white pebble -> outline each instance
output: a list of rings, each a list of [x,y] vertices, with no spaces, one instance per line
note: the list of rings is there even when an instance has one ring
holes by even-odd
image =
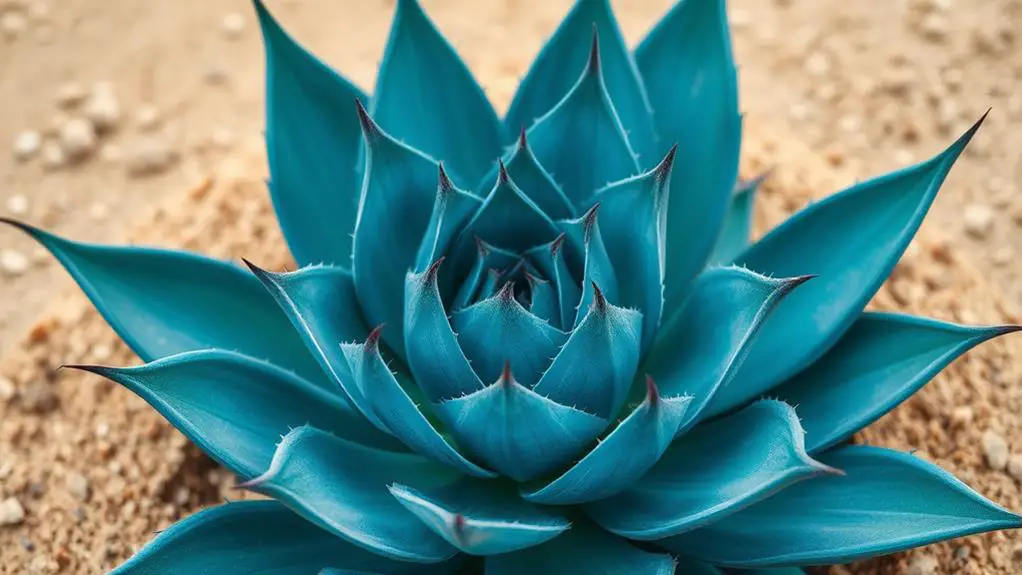
[[[1007,465],[1009,456],[1009,451],[1007,443],[1003,436],[991,430],[986,430],[982,437],[982,445],[987,462],[991,469],[998,471],[1004,470]]]
[[[238,13],[230,13],[225,16],[222,22],[221,27],[226,37],[231,39],[236,38],[242,33],[245,27],[245,21],[243,16]]]
[[[111,84],[106,82],[94,84],[84,109],[84,113],[93,123],[98,131],[102,132],[112,130],[116,127],[121,118],[121,107]]]
[[[25,255],[18,251],[11,249],[5,249],[0,252],[0,269],[6,274],[13,277],[22,275],[29,267],[30,261]]]
[[[140,130],[145,131],[150,131],[157,127],[160,123],[161,119],[159,110],[153,104],[144,104],[136,111],[135,120]]]
[[[9,40],[13,41],[26,29],[27,25],[26,19],[20,12],[14,11],[9,11],[0,16],[0,32]]]
[[[232,147],[235,141],[234,134],[229,129],[223,128],[218,128],[211,134],[211,141],[213,145],[223,150],[226,150]]]
[[[84,476],[79,473],[71,473],[67,478],[66,482],[69,493],[77,500],[83,502],[89,498],[90,487],[89,480]]]
[[[41,146],[42,138],[39,132],[32,130],[26,130],[18,134],[14,140],[13,151],[15,159],[22,162],[30,159],[37,154]]]
[[[1018,481],[1022,481],[1022,455],[1017,455],[1017,454],[1010,457],[1007,464],[1007,470],[1010,475]]]
[[[0,376],[0,400],[6,401],[14,397],[15,393],[15,388],[13,382],[9,379],[1,375]],[[2,478],[4,474],[0,473],[0,478]]]
[[[9,497],[0,503],[0,526],[7,526],[20,524],[24,520],[25,514],[23,507],[18,500],[13,497]]]
[[[62,147],[57,142],[47,142],[42,146],[41,154],[43,165],[47,170],[56,170],[62,168],[67,162],[67,157]]]
[[[971,204],[965,207],[963,218],[966,232],[978,239],[983,239],[988,235],[992,227],[995,215],[992,209],[988,206],[984,204]]]
[[[823,76],[830,70],[830,63],[828,58],[823,52],[815,52],[806,60],[806,69],[811,75],[818,76]]]
[[[70,81],[62,84],[58,87],[55,99],[58,106],[64,108],[68,108],[76,106],[82,102],[88,94],[85,89],[79,82]]]
[[[907,575],[936,575],[939,565],[936,559],[930,556],[922,555],[913,558],[909,563],[907,571]]]
[[[9,197],[6,201],[5,205],[8,212],[13,215],[18,216],[22,216],[26,215],[29,209],[29,203],[27,197],[19,194]]]
[[[61,129],[59,136],[61,146],[67,157],[73,161],[81,160],[93,153],[97,144],[96,130],[91,122],[84,118],[72,118]]]
[[[138,141],[135,146],[128,154],[126,158],[126,169],[129,175],[135,177],[141,177],[161,173],[171,166],[178,158],[177,153],[164,141],[153,138],[147,138]]]

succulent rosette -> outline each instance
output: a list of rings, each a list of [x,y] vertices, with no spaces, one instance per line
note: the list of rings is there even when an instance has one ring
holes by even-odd
[[[18,223],[60,259],[116,331],[148,364],[132,367],[83,366],[136,392],[249,489],[271,499],[231,502],[199,512],[162,532],[116,573],[588,573],[713,573],[847,562],[972,533],[1019,526],[1020,517],[996,506],[931,463],[885,448],[848,444],[851,436],[905,399],[963,352],[1014,327],[970,327],[902,315],[863,311],[915,234],[951,166],[979,124],[930,160],[853,186],[808,206],[750,246],[751,205],[758,181],[737,182],[742,125],[724,0],[682,0],[630,51],[606,0],[579,0],[541,51],[501,120],[461,59],[414,0],[400,0],[372,97],[303,50],[256,1],[268,58],[266,135],[272,202],[298,269],[279,273],[182,252],[76,243]]]

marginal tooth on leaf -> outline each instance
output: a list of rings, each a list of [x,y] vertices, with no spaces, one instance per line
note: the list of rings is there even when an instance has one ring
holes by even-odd
[[[657,182],[664,182],[668,180],[672,171],[678,147],[678,143],[675,143],[661,162],[655,169],[655,177]]]
[[[358,115],[363,134],[368,143],[376,140],[382,136],[382,130],[370,116],[360,99],[356,97],[355,102]]]
[[[597,311],[602,314],[606,313],[608,304],[602,291],[594,280],[591,284],[594,291],[593,296],[592,307]]]
[[[370,332],[367,337],[364,344],[364,349],[366,353],[373,354],[378,352],[378,343],[383,329],[386,324],[385,323],[381,323]]]
[[[646,402],[652,407],[657,407],[660,403],[660,394],[654,379],[650,374],[646,374]]]
[[[556,256],[560,250],[564,242],[566,236],[563,232],[553,240],[550,245],[550,252],[552,256]]]
[[[431,283],[435,283],[437,279],[439,267],[447,256],[441,256],[429,266],[423,275],[423,281]]]
[[[455,188],[445,169],[443,161],[439,161],[438,164],[438,195],[444,196],[449,194],[454,191]]]
[[[599,38],[598,28],[595,21],[592,26],[592,41],[587,66],[587,70],[592,73],[596,74],[600,73],[601,61],[600,63]]]
[[[503,159],[498,159],[498,185],[504,184],[505,186],[511,182],[510,177],[507,171],[506,165]]]

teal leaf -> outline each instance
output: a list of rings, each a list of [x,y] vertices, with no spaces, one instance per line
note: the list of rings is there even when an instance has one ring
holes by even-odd
[[[505,136],[503,126],[482,90],[461,58],[430,20],[416,0],[399,0],[377,79],[375,93],[371,104],[373,117],[391,134],[411,146],[448,163],[454,173],[473,183],[478,182],[502,153]]]
[[[729,267],[709,269],[696,279],[687,298],[681,306],[666,318],[641,369],[652,376],[666,395],[690,394],[694,398],[684,430],[692,426],[719,390],[725,388],[738,370],[765,320],[789,293],[807,280],[809,276],[776,279],[766,277],[742,268]]]
[[[456,188],[440,163],[438,167],[438,182],[436,198],[433,206],[431,218],[416,258],[415,271],[422,272],[437,259],[446,254],[465,223],[479,209],[481,202],[476,196]]]
[[[435,407],[456,439],[490,467],[518,481],[525,481],[550,472],[567,463],[581,452],[607,426],[607,420],[548,399],[523,386],[514,379],[510,364],[506,366],[497,382],[473,393],[444,401]]]
[[[454,473],[417,455],[386,452],[364,447],[304,425],[287,434],[277,447],[270,465],[265,473],[239,486],[278,500],[312,523],[347,541],[380,555],[397,560],[424,563],[440,562],[455,556],[456,550],[405,509],[388,492],[387,485],[399,481],[420,488],[438,487],[456,480]]]
[[[799,481],[835,471],[809,457],[804,447],[804,433],[793,408],[780,401],[761,400],[732,415],[707,423],[679,437],[652,469],[627,490],[618,495],[586,506],[587,515],[606,530],[631,540],[653,540],[679,534],[706,525],[764,499]]]
[[[930,319],[896,314],[867,312],[860,316],[845,335],[819,360],[787,382],[772,390],[771,394],[799,406],[810,452],[822,451],[846,439],[908,398],[953,361],[972,348],[992,338],[1020,330],[1017,326],[974,327],[957,325]]]
[[[581,296],[581,289],[572,276],[568,267],[565,255],[564,243],[566,235],[562,233],[551,242],[530,249],[525,253],[529,258],[552,284],[557,296],[559,315],[559,321],[553,325],[567,331],[574,323]]]
[[[318,266],[301,269],[295,272],[275,273],[264,270],[245,260],[245,262],[291,321],[293,328],[302,338],[308,348],[348,401],[366,418],[380,429],[390,433],[375,416],[358,388],[336,343],[364,339],[369,332],[361,315],[351,273],[343,268],[330,266]]]
[[[675,573],[681,575],[734,575],[736,574],[727,574],[723,571],[712,564],[695,561],[685,557],[676,557]],[[738,575],[742,575],[740,572]]]
[[[365,176],[355,229],[353,253],[353,272],[356,291],[367,321],[374,326],[383,323],[402,326],[404,281],[406,274],[413,266],[431,219],[437,182],[438,166],[432,159],[396,140],[380,128],[358,103],[358,111],[367,145]],[[396,330],[383,339],[399,357],[404,358],[404,342]]]
[[[905,453],[867,446],[847,446],[822,455],[818,458],[825,464],[844,471],[847,475],[822,477],[796,484],[761,502],[700,529],[674,537],[658,540],[658,544],[670,550],[723,566],[746,567],[779,567],[847,563],[976,533],[1022,527],[1022,518],[995,505],[937,466]]]
[[[597,289],[596,296],[583,319],[570,335],[568,339],[534,389],[539,394],[561,403],[596,414],[609,420],[616,416],[626,397],[636,372],[640,350],[642,317],[639,312],[611,305]]]
[[[601,224],[601,233],[611,265],[617,277],[629,279],[618,283],[619,294],[615,303],[641,311],[643,316],[642,348],[647,350],[660,324],[663,307],[663,287],[665,263],[665,225],[667,221],[667,202],[670,191],[671,173],[677,147],[672,147],[660,164],[645,173],[613,184],[597,192],[594,198],[601,206],[604,213],[622,216],[606,218]]]
[[[366,570],[383,575],[399,575],[421,573],[424,566],[420,564],[394,561],[346,542],[310,523],[275,501],[253,500],[233,502],[202,510],[172,525],[161,532],[125,563],[112,571],[110,575],[131,575],[184,573],[197,575],[233,573],[287,575],[308,575],[327,565],[343,566],[346,570],[358,572]],[[438,570],[435,575],[454,572]]]
[[[558,297],[556,292],[550,281],[543,279],[537,277],[531,273],[527,273],[525,277],[529,285],[531,296],[529,311],[535,316],[555,327],[559,326],[559,306]]]
[[[179,354],[136,367],[68,366],[97,374],[124,386],[151,405],[172,424],[212,458],[243,478],[251,478],[262,472],[270,463],[276,441],[293,427],[311,423],[358,443],[386,450],[405,450],[400,443],[377,430],[336,395],[328,393],[295,375],[268,363],[225,350],[203,350]]]
[[[491,555],[516,551],[543,543],[561,534],[570,527],[570,522],[555,509],[531,504],[521,499],[512,485],[490,481],[464,480],[450,486],[429,490],[418,490],[401,485],[392,485],[390,490],[397,500],[449,543],[465,553],[473,555]]]
[[[734,63],[724,0],[685,0],[676,4],[640,43],[635,52],[636,62],[647,89],[660,139],[659,155],[676,142],[679,146],[674,172],[679,175],[673,185],[666,231],[665,309],[674,309],[684,298],[690,282],[702,270],[717,240],[737,177],[741,137],[741,119],[739,115],[737,73]]]
[[[572,529],[544,544],[517,552],[486,557],[485,575],[561,575],[567,573],[584,573],[588,575],[618,575],[623,574],[646,575],[673,575],[675,571],[674,559],[669,555],[644,551],[619,538],[581,521],[573,525]]]
[[[496,381],[500,376],[505,362],[510,361],[516,366],[516,376],[521,384],[531,387],[537,382],[567,338],[567,335],[525,309],[515,296],[514,285],[508,281],[496,295],[456,312],[452,317],[451,321],[462,350],[480,379],[484,381]]]
[[[462,473],[479,477],[494,477],[493,473],[483,469],[467,460],[441,436],[402,387],[379,353],[380,327],[371,332],[363,344],[348,343],[340,345],[360,392],[367,400],[372,411],[397,438],[414,451],[435,462],[449,466]]]
[[[856,185],[813,204],[788,219],[738,257],[736,261],[758,272],[775,276],[814,274],[820,278],[786,299],[764,325],[744,364],[730,385],[720,391],[711,406],[711,414],[738,406],[789,378],[825,353],[849,327],[888,276],[916,232],[950,168],[980,125],[982,118],[951,146],[930,160]]]
[[[487,285],[491,270],[502,270],[512,267],[521,257],[508,251],[489,244],[476,236],[475,240],[476,248],[476,257],[472,267],[466,276],[464,276],[457,292],[452,309],[456,311],[468,306],[474,302],[490,296],[489,290],[496,289],[499,278],[502,274],[498,273],[498,277],[494,278],[492,285]],[[484,285],[488,286],[484,290]],[[487,295],[482,295],[484,291]]]
[[[757,177],[744,182],[740,182],[732,196],[726,213],[722,230],[709,260],[709,265],[730,265],[738,255],[749,246],[754,214],[754,202],[758,188],[770,173],[764,173]]]
[[[369,98],[347,80],[300,46],[278,25],[261,0],[255,0],[255,6],[262,31],[266,55],[266,143],[270,174],[270,197],[292,256],[301,266],[323,262],[349,267],[360,188],[362,138],[357,118],[349,112],[355,98],[365,103]]]
[[[584,203],[598,189],[613,181],[621,180],[639,172],[639,165],[607,90],[603,75],[598,42],[594,33],[588,61],[585,65],[582,74],[566,96],[528,130],[528,136],[532,149],[540,163],[562,187],[565,195],[576,207]]]
[[[519,86],[505,119],[505,125],[509,131],[528,125],[551,110],[572,88],[572,77],[564,71],[582,69],[589,56],[587,48],[594,35],[599,35],[601,64],[607,92],[627,133],[629,142],[646,164],[656,156],[656,135],[651,116],[651,108],[643,83],[608,0],[578,0],[533,63]]]
[[[524,125],[521,130],[514,150],[506,162],[506,168],[510,176],[533,202],[546,214],[553,219],[560,219],[571,218],[574,214],[574,207],[563,191],[553,178],[539,162],[528,143],[526,130]]]
[[[6,223],[20,229],[41,244],[62,264],[104,318],[125,343],[145,362],[189,351],[214,348],[235,350],[249,356],[265,359],[278,366],[295,371],[302,377],[327,389],[334,390],[322,370],[272,299],[253,276],[237,265],[192,253],[147,247],[111,246],[74,242],[12,220],[0,218],[0,223]]]
[[[594,301],[598,289],[604,297],[615,304],[620,303],[619,286],[613,263],[610,258],[607,247],[603,239],[597,215],[600,204],[595,204],[579,219],[562,222],[562,227],[568,239],[565,256],[570,265],[573,253],[581,252],[582,272],[581,296],[577,307],[572,310],[573,324],[577,328]]]
[[[404,317],[404,330],[408,365],[415,380],[429,401],[433,402],[470,393],[481,389],[485,386],[473,370],[460,346],[448,319],[437,283],[442,257],[423,273],[408,273],[405,286],[406,310]]]
[[[686,411],[692,398],[688,396],[661,397],[652,378],[647,377],[647,392],[645,400],[590,452],[578,462],[558,477],[541,487],[524,491],[522,496],[527,500],[547,505],[572,505],[595,501],[615,495],[631,485],[654,466],[671,443],[683,422]]]

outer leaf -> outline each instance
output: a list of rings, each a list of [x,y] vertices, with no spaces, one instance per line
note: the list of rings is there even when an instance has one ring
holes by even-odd
[[[513,284],[507,282],[497,295],[455,313],[452,322],[462,349],[478,376],[485,381],[494,381],[499,378],[505,362],[510,361],[515,365],[520,383],[530,387],[537,382],[567,338],[567,334],[556,329],[524,308],[515,296]]]
[[[711,408],[713,414],[732,408],[768,390],[823,355],[849,327],[889,274],[916,232],[952,165],[980,125],[980,120],[944,152],[922,163],[857,185],[813,204],[790,218],[738,257],[738,261],[758,272],[776,276],[810,273],[819,275],[821,279],[783,301],[773,318],[768,319],[735,381],[717,395]]]
[[[754,213],[754,202],[757,190],[769,173],[763,173],[758,177],[739,183],[732,196],[724,221],[723,228],[710,257],[709,265],[726,265],[732,263],[737,256],[749,246]]]
[[[392,134],[410,145],[446,162],[468,182],[478,182],[501,154],[505,135],[502,124],[485,95],[462,60],[425,14],[417,0],[399,0],[386,49],[379,72],[372,106],[373,116]]]
[[[343,539],[383,556],[403,561],[434,563],[451,558],[456,551],[405,509],[388,493],[386,485],[399,480],[420,488],[440,486],[456,480],[451,472],[416,455],[389,453],[360,446],[311,427],[303,426],[289,433],[278,446],[268,470],[262,475],[240,486],[277,499],[311,522]]]
[[[250,274],[233,264],[191,253],[145,247],[111,246],[73,242],[13,220],[0,218],[0,223],[7,223],[27,233],[56,257],[123,341],[146,362],[187,351],[213,348],[232,349],[253,357],[264,358],[277,365],[295,371],[304,378],[333,391],[332,386],[272,299]]]
[[[1019,326],[968,327],[923,318],[893,314],[867,312],[860,316],[841,340],[816,363],[770,393],[799,406],[810,452],[821,451],[835,445],[877,419],[913,394],[946,366],[973,347],[992,338],[1019,330]]]
[[[596,291],[597,297],[590,306],[585,317],[575,329],[535,387],[536,392],[555,401],[594,413],[609,420],[615,416],[623,403],[636,372],[640,349],[642,317],[638,312],[610,305],[600,292]]]
[[[601,227],[601,231],[608,255],[616,276],[628,279],[619,283],[618,304],[642,311],[644,324],[642,339],[644,351],[651,344],[660,324],[663,307],[663,287],[665,264],[665,240],[667,216],[667,201],[670,190],[671,173],[676,151],[674,146],[661,163],[648,172],[611,185],[599,191],[594,198],[608,214],[622,216],[606,218]]]
[[[449,466],[462,473],[479,477],[495,477],[493,473],[483,469],[465,459],[455,448],[447,442],[426,418],[395,378],[379,353],[378,341],[382,331],[378,327],[369,336],[364,344],[342,344],[341,348],[360,391],[367,400],[372,411],[394,435],[416,452],[438,463]]]
[[[911,455],[875,447],[849,446],[821,455],[821,462],[846,471],[847,477],[825,477],[797,484],[762,502],[701,529],[671,538],[660,540],[659,544],[671,550],[720,565],[746,567],[769,567],[846,563],[975,533],[1022,526],[1022,518],[991,503],[943,470]]]
[[[632,540],[653,540],[679,534],[713,522],[766,498],[799,481],[835,471],[809,457],[805,450],[803,431],[793,408],[780,401],[762,400],[735,414],[703,425],[677,439],[650,472],[621,494],[586,506],[587,514],[605,529]]]
[[[197,575],[222,575],[226,573],[237,573],[275,575],[307,575],[326,565],[344,566],[347,570],[370,570],[375,573],[391,575],[420,573],[424,565],[393,561],[344,541],[306,521],[281,504],[266,500],[235,502],[208,508],[179,521],[160,533],[129,560],[113,571],[110,575],[136,575],[170,573],[185,573]],[[438,570],[436,575],[454,572]]]
[[[656,136],[651,116],[651,109],[644,86],[608,0],[578,0],[535,60],[521,83],[507,114],[505,125],[510,130],[530,124],[553,108],[572,87],[571,78],[565,71],[581,69],[586,63],[587,57],[586,45],[594,33],[598,33],[602,44],[601,57],[608,94],[625,128],[633,148],[647,164],[656,157]]]
[[[610,182],[626,178],[638,172],[639,166],[605,84],[600,58],[598,42],[594,34],[588,61],[581,76],[565,97],[527,131],[533,150],[540,163],[563,187],[565,195],[576,206],[581,205],[599,188]]]
[[[255,477],[269,465],[275,444],[281,436],[295,426],[311,423],[359,443],[384,449],[403,450],[403,446],[374,428],[335,395],[327,393],[297,376],[267,363],[232,352],[220,350],[205,350],[180,354],[135,367],[68,366],[98,374],[124,386],[154,407],[173,425],[214,459],[244,478]]]
[[[437,278],[442,258],[421,274],[408,273],[405,290],[406,306],[404,330],[409,366],[416,382],[428,399],[433,402],[470,393],[481,389],[485,386],[473,370],[460,346],[448,320],[437,284]]]
[[[515,551],[543,543],[559,535],[570,527],[568,520],[555,509],[532,505],[519,498],[513,486],[501,483],[466,480],[444,488],[426,491],[417,490],[400,485],[391,486],[390,491],[402,504],[451,544],[466,553],[474,555],[490,555]]]
[[[607,421],[594,415],[555,402],[537,394],[515,381],[509,365],[496,383],[465,396],[447,400],[437,405],[437,409],[460,444],[470,450],[489,466],[518,481],[525,481],[550,472],[570,461],[606,427]]]
[[[360,186],[359,175],[362,167],[359,153],[362,143],[357,118],[349,112],[352,100],[368,101],[368,96],[300,46],[278,25],[261,0],[254,0],[262,31],[266,53],[266,141],[271,180],[270,193],[277,216],[291,252],[299,265],[325,262],[349,266]]]
[[[530,501],[550,505],[566,505],[586,503],[612,496],[627,488],[653,467],[671,443],[683,422],[691,397],[661,397],[652,379],[647,378],[647,398],[587,455],[561,475],[540,488],[523,492],[523,497]]]
[[[724,0],[684,0],[676,4],[639,45],[634,56],[647,89],[660,139],[660,155],[675,142],[680,146],[675,168],[681,179],[675,180],[666,229],[666,309],[673,309],[684,299],[689,283],[702,269],[717,239],[738,174],[741,127],[738,104],[737,72],[734,66]]]
[[[431,218],[438,167],[432,159],[398,141],[380,129],[359,104],[358,110],[367,144],[365,176],[355,231],[353,254],[353,269],[356,292],[368,322],[374,325],[385,323],[402,326],[403,306],[403,290],[405,275],[413,266]],[[404,359],[404,342],[396,330],[383,339],[399,356]]]
[[[698,278],[684,304],[666,319],[642,369],[654,378],[667,395],[691,394],[694,398],[685,428],[691,427],[718,391],[726,386],[738,370],[764,321],[787,294],[807,280],[808,276],[778,279],[769,278],[742,268],[729,267],[709,269]]]
[[[573,525],[571,530],[545,544],[514,553],[491,556],[486,559],[485,575],[560,575],[566,573],[584,573],[588,575],[617,575],[621,574],[648,575],[673,575],[675,565],[672,557],[665,554],[655,554],[638,549],[626,541],[585,523]]]
[[[565,329],[573,325],[581,297],[581,289],[572,276],[568,267],[563,247],[566,235],[562,234],[549,243],[529,250],[525,253],[537,266],[543,274],[552,284],[557,293],[559,315],[559,321],[553,326]]]

